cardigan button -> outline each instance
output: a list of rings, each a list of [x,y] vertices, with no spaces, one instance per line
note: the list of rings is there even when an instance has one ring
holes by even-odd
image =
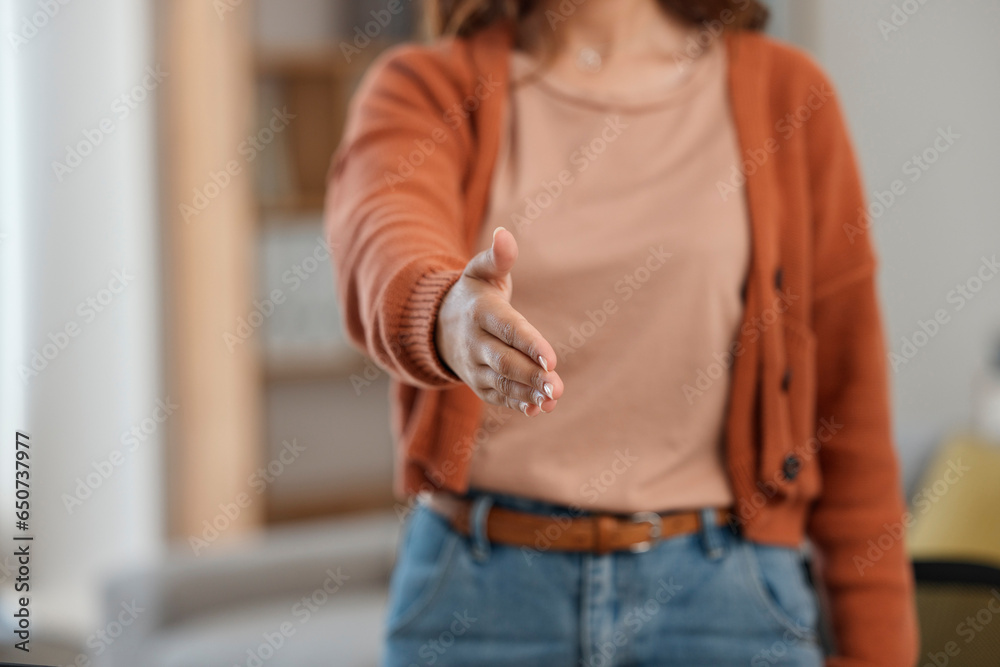
[[[776,290],[781,290],[783,286],[783,267],[778,267],[775,272],[774,277],[774,282]]]
[[[783,473],[786,479],[790,481],[794,480],[801,468],[801,462],[798,457],[793,454],[789,454],[784,460],[783,465]]]
[[[787,366],[781,380],[781,389],[783,392],[787,392],[790,386],[792,375],[792,368]]]

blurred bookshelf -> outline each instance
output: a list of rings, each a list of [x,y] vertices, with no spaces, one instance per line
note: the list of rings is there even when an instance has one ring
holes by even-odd
[[[348,63],[338,49],[269,50],[258,53],[255,62],[258,93],[259,127],[266,127],[276,110],[294,117],[280,137],[276,132],[277,150],[264,157],[266,161],[258,171],[258,188],[262,220],[266,221],[275,216],[280,218],[292,213],[322,212],[326,175],[330,158],[340,141],[351,94],[380,45],[374,44]]]
[[[385,2],[317,0],[256,0],[254,64],[258,141],[268,143],[254,160],[257,230],[257,300],[262,310],[270,310],[260,326],[261,379],[265,406],[262,462],[276,461],[286,443],[294,440],[303,453],[268,484],[265,522],[274,524],[392,505],[392,444],[389,429],[388,383],[384,375],[348,343],[343,335],[331,263],[324,239],[323,213],[328,167],[343,133],[350,98],[368,66],[384,48],[416,35],[412,4],[400,3],[398,13],[385,14]]]

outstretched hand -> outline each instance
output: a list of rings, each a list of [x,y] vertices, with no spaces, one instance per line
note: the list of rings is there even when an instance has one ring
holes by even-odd
[[[436,325],[435,338],[439,356],[484,402],[519,410],[529,417],[552,411],[563,391],[563,383],[555,371],[556,359],[554,349],[526,318],[509,305],[513,287],[510,273],[518,256],[517,242],[511,233],[502,227],[494,231],[492,246],[471,259],[460,278],[447,293],[441,305]]]

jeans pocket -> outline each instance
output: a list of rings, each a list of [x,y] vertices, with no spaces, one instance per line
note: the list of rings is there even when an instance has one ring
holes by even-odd
[[[802,559],[798,551],[792,548],[758,544],[745,540],[742,549],[747,569],[747,577],[753,592],[763,610],[784,630],[800,642],[818,642],[818,603],[815,593],[807,580]]]
[[[390,635],[404,631],[428,608],[439,595],[447,580],[461,536],[450,527],[445,519],[422,504],[418,504],[414,509],[398,554],[390,582],[386,620],[387,631]]]

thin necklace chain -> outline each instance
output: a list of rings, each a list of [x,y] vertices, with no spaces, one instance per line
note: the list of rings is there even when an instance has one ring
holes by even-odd
[[[608,47],[612,44],[612,40],[600,43],[582,46],[577,51],[574,61],[577,68],[582,71],[588,73],[595,74],[601,71],[609,54]],[[677,59],[686,55],[685,50],[681,49],[672,51],[663,55]],[[653,27],[651,24],[647,29],[640,37],[647,37],[652,31]],[[537,38],[537,33],[531,36]]]

